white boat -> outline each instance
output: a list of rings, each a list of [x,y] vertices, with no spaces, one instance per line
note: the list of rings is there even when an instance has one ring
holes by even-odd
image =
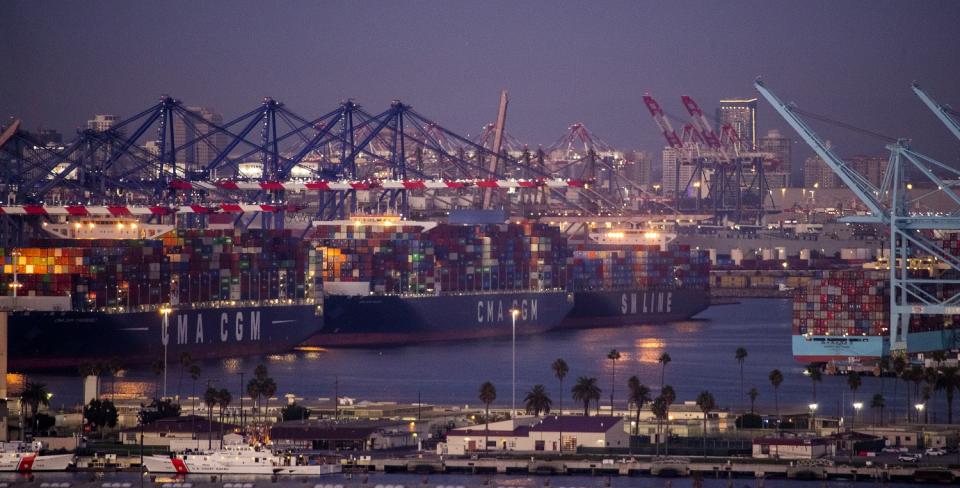
[[[289,475],[319,475],[341,473],[341,465],[326,463],[313,464],[307,459],[301,456],[276,454],[268,450],[264,450],[246,445],[234,445],[215,450],[178,453],[172,456],[150,456],[143,458],[147,471],[158,474],[244,474]]]
[[[10,443],[0,443],[0,472],[21,472],[44,471],[65,471],[73,460],[73,455],[69,454],[57,455],[40,455],[41,444],[36,443],[12,442]]]

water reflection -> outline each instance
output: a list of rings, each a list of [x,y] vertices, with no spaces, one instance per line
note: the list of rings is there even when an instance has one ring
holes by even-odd
[[[666,343],[663,339],[651,337],[637,339],[634,343],[636,351],[637,361],[646,364],[657,364],[660,356],[666,347]]]

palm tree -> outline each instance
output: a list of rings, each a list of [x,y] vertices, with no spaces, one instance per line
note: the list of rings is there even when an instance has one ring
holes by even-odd
[[[582,376],[578,378],[577,382],[571,390],[573,398],[576,401],[582,402],[584,406],[584,416],[590,415],[588,411],[590,402],[594,400],[599,401],[601,390],[597,385],[597,378],[585,377]]]
[[[929,409],[929,401],[932,396],[933,391],[932,387],[928,385],[923,385],[921,393],[921,397],[925,405],[927,405],[927,408],[924,408],[924,424],[928,423]]]
[[[259,399],[262,393],[261,383],[257,381],[257,378],[251,378],[247,383],[246,388],[246,392],[250,397],[254,404],[253,409],[253,423],[257,424],[257,416],[259,412]]]
[[[179,358],[179,363],[180,367],[177,388],[177,399],[179,400],[182,395],[182,390],[181,388],[184,371],[190,367],[192,363],[192,359],[191,355],[187,352],[182,352]]]
[[[158,359],[152,363],[152,370],[156,376],[155,385],[155,391],[154,398],[159,399],[161,395],[160,379],[165,369],[165,365],[163,360]]]
[[[703,448],[703,456],[706,457],[706,443],[705,438],[707,427],[707,419],[710,412],[716,408],[715,400],[712,394],[707,391],[703,391],[697,396],[696,403],[700,408],[703,413],[703,428],[702,432]]]
[[[21,409],[25,405],[30,407],[31,417],[34,420],[32,432],[36,433],[36,427],[37,423],[36,419],[38,411],[41,405],[45,406],[49,406],[49,400],[52,395],[48,391],[45,384],[30,382],[28,381],[25,385],[24,389],[21,394]]]
[[[656,445],[657,453],[659,456],[659,448],[662,438],[662,429],[663,421],[667,419],[668,415],[668,405],[662,395],[654,399],[651,405],[651,410],[658,422],[657,427],[657,438]]]
[[[947,403],[947,416],[948,424],[952,424],[953,408],[954,394],[956,390],[960,389],[960,376],[957,375],[960,373],[960,368],[952,366],[939,367],[939,376],[936,385],[936,389],[945,391]]]
[[[879,421],[879,425],[882,426],[883,424],[884,412],[883,412],[885,405],[885,400],[882,394],[877,393],[872,398],[870,407],[875,410],[875,423],[876,421],[876,410],[879,409],[880,413]]]
[[[741,411],[743,406],[744,394],[743,387],[744,389],[743,372],[744,362],[748,355],[747,350],[742,347],[738,347],[735,352],[735,358],[739,365],[740,371],[740,389]]]
[[[208,385],[207,389],[204,394],[204,402],[207,408],[208,422],[208,426],[212,428],[213,407],[218,404],[218,397],[219,391],[211,386]],[[208,436],[208,449],[211,449],[212,436]]]
[[[891,408],[891,421],[896,422],[896,411],[897,393],[898,385],[907,367],[907,363],[905,357],[902,355],[898,355],[892,359],[892,366],[894,373],[894,387]]]
[[[616,361],[621,358],[621,354],[615,349],[611,349],[608,353],[606,357],[611,360],[612,364],[611,373],[611,415],[613,415],[614,407],[615,374],[615,369]]]
[[[813,403],[816,403],[817,399],[816,387],[817,383],[822,381],[822,374],[821,370],[818,366],[814,364],[807,365],[806,372],[810,378],[812,383]]]
[[[562,358],[558,358],[552,363],[551,367],[555,376],[559,381],[560,385],[559,410],[560,415],[563,415],[563,381],[569,370],[567,363]],[[559,433],[560,443],[559,450],[561,456],[563,452],[563,434],[562,427]]]
[[[540,384],[536,384],[526,395],[524,400],[526,413],[531,414],[538,417],[542,411],[545,414],[549,414],[552,406],[552,401],[547,394],[544,385]]]
[[[485,406],[485,437],[484,450],[487,450],[489,430],[489,405],[495,401],[497,396],[495,387],[491,382],[487,381],[481,385],[479,393],[479,399]]]
[[[909,378],[914,384],[914,398],[919,399],[921,398],[920,386],[924,380],[924,374],[923,367],[915,364],[911,368],[909,372]],[[915,420],[919,421],[919,417]]]
[[[939,373],[937,369],[933,367],[924,367],[924,378],[925,386],[931,392],[931,396],[938,391],[937,384],[939,377]],[[929,411],[933,408],[933,404],[928,404],[925,410],[925,415],[929,416]]]
[[[269,416],[269,401],[276,393],[278,386],[272,378],[268,377],[263,381],[262,390],[265,402],[264,411],[264,420],[268,414]]]
[[[636,414],[633,431],[634,436],[639,434],[640,415],[644,404],[651,400],[649,388],[642,384],[637,376],[632,376],[628,379],[629,401],[636,407]]]
[[[759,394],[758,390],[753,386],[748,392],[748,396],[750,400],[751,407],[750,408],[750,414],[754,414],[755,401]]]
[[[562,404],[563,396],[563,381],[565,377],[569,372],[569,368],[566,362],[562,358],[558,358],[552,363],[551,368],[553,371],[555,376],[559,381],[561,394],[559,398],[559,411],[562,416],[563,413],[563,402]]]
[[[668,353],[664,352],[659,356],[658,361],[661,365],[661,390],[664,385],[664,378],[666,365],[670,363],[672,359]]]
[[[885,374],[890,368],[890,356],[882,356],[878,362],[877,367],[878,374],[881,379],[880,386],[880,393],[883,394],[885,390],[884,389],[885,382],[884,380]]]
[[[201,370],[199,366],[195,363],[190,365],[189,370],[189,374],[191,379],[193,383],[192,394],[192,401],[191,410],[195,415],[196,391],[196,383],[199,378],[201,374]]]
[[[778,418],[778,426],[779,424],[779,412],[778,391],[779,387],[782,383],[784,379],[782,372],[778,369],[775,369],[770,372],[768,377],[770,382],[774,389],[775,393],[775,398],[776,414]]]
[[[667,413],[665,418],[667,421],[666,429],[664,439],[664,450],[665,454],[668,454],[668,441],[670,433],[670,426],[669,409],[676,399],[676,393],[673,387],[669,385],[665,385],[661,391],[660,397],[664,400]]]
[[[852,392],[853,403],[856,403],[856,394],[858,390],[862,383],[861,377],[858,371],[849,371],[847,379],[848,386]],[[857,421],[854,419],[854,423]]]
[[[228,407],[232,400],[232,396],[229,390],[224,388],[217,391],[216,394],[216,403],[219,407],[220,440],[220,448],[223,449],[223,433],[224,411]]]

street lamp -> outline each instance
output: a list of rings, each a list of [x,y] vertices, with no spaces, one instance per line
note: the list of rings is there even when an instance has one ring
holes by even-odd
[[[520,314],[520,310],[516,308],[512,308],[510,311],[512,322],[512,403],[511,418],[516,415],[516,322],[517,318]]]
[[[811,403],[808,405],[810,412],[810,426],[812,430],[815,430],[815,413],[818,407],[818,403]]]
[[[917,420],[919,421],[925,407],[925,404],[921,403],[919,403],[914,406],[917,411]]]
[[[856,402],[852,404],[855,411],[854,420],[854,426],[855,426],[857,418],[859,415],[860,410],[864,407],[862,402]]]
[[[161,326],[162,328],[162,334],[164,350],[163,371],[163,397],[167,398],[167,377],[168,345],[170,340],[168,323],[168,318],[172,308],[164,306],[160,309],[163,319]]]

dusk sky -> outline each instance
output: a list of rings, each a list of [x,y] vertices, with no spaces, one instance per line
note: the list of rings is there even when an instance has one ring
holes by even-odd
[[[495,116],[499,89],[510,90],[507,131],[531,146],[554,143],[572,122],[581,122],[616,147],[658,151],[664,144],[640,97],[650,91],[671,114],[685,115],[679,96],[691,94],[710,114],[721,97],[758,97],[751,84],[758,75],[783,99],[796,101],[802,108],[888,135],[912,138],[917,149],[956,164],[960,145],[909,90],[914,79],[939,101],[960,107],[960,1],[698,1],[641,2],[441,1],[230,1],[3,1],[0,24],[0,117],[21,117],[26,128],[53,127],[69,137],[95,113],[133,114],[155,103],[160,94],[169,94],[191,105],[214,107],[228,119],[254,108],[263,96],[272,96],[307,118],[331,110],[348,96],[375,113],[397,98],[456,132],[474,134]],[[842,154],[882,152],[882,142],[823,127]],[[773,126],[795,136],[766,103],[760,104],[760,133]]]

